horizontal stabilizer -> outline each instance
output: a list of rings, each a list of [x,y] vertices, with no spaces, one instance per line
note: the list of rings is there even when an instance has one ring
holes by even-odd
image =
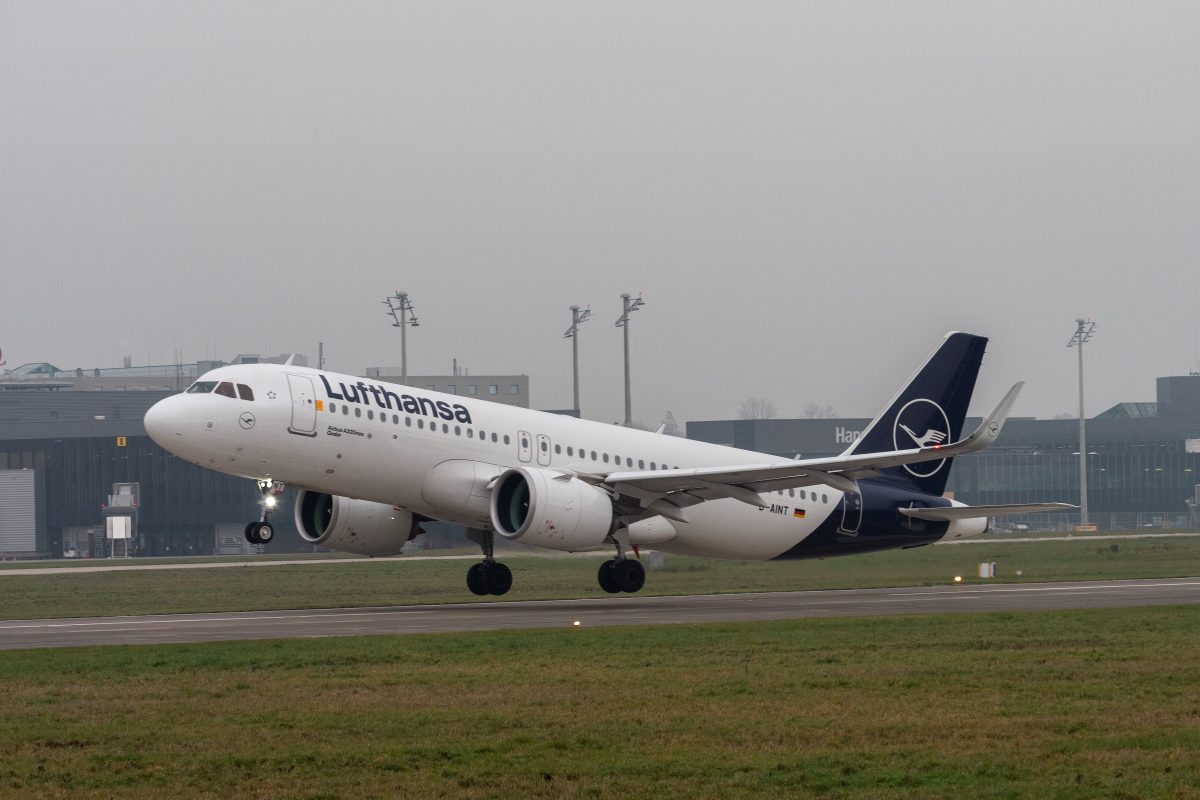
[[[898,510],[906,516],[918,519],[948,521],[1018,514],[1070,511],[1078,507],[1064,503],[1036,503],[1030,504],[968,506],[961,506],[938,508],[902,508]]]

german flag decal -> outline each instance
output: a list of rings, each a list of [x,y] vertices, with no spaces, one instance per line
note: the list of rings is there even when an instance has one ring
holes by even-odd
[[[801,508],[796,508],[793,514],[794,518],[800,519],[804,519],[806,515],[805,509]]]

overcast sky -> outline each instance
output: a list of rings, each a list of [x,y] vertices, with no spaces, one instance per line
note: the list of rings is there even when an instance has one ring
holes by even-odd
[[[571,406],[570,304],[592,305],[579,342],[584,416],[609,421],[623,418],[620,293],[643,293],[646,305],[632,317],[634,417],[655,426],[670,409],[679,420],[733,417],[745,397],[768,397],[788,417],[817,402],[848,416],[872,416],[949,329],[992,337],[973,412],[986,412],[1014,380],[1029,382],[1015,414],[1049,416],[1076,408],[1075,351],[1065,348],[1079,315],[1098,321],[1087,355],[1089,414],[1124,400],[1154,400],[1154,378],[1200,367],[1200,5],[1193,2],[788,3],[122,2],[0,2],[0,346],[9,365],[47,360],[63,368],[170,362],[177,347],[187,360],[299,351],[312,357],[323,340],[331,370],[399,365],[399,335],[380,300],[398,288],[411,292],[422,324],[409,335],[410,373],[449,373],[452,357],[475,373],[528,373],[535,407]]]

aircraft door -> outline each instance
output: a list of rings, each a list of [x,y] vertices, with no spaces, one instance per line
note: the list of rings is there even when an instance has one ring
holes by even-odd
[[[531,462],[532,452],[532,445],[530,433],[523,431],[518,431],[518,457],[521,462],[526,463]]]
[[[857,535],[861,524],[863,506],[862,495],[857,492],[843,492],[843,517],[839,532],[849,535]]]
[[[537,454],[537,463],[541,466],[549,466],[551,462],[551,448],[549,436],[542,434],[538,434],[536,438]]]
[[[287,431],[295,434],[312,437],[316,437],[316,417],[315,392],[311,378],[301,375],[288,374],[287,378],[292,402],[291,421]]]

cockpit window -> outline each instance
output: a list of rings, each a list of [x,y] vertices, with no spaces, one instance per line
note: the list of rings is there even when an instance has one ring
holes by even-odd
[[[238,392],[242,400],[254,401],[254,396],[253,391],[247,385],[241,384],[237,384]]]
[[[215,381],[198,381],[190,386],[186,391],[186,393],[211,393],[217,384]]]
[[[218,384],[215,390],[216,394],[236,399],[237,396],[232,382],[224,381]]]

